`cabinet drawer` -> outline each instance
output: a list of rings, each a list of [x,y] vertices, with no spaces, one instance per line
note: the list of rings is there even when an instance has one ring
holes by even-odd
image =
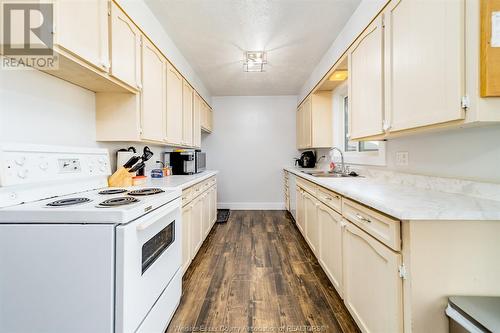
[[[344,217],[356,225],[381,242],[394,250],[399,251],[401,250],[401,234],[400,230],[401,226],[400,221],[357,203],[348,199],[343,198],[342,203],[342,213]]]
[[[342,209],[342,204],[340,195],[332,191],[319,187],[318,188],[316,194],[317,198],[325,204],[336,211],[340,213],[341,213]]]
[[[298,186],[313,195],[316,195],[316,192],[317,186],[313,183],[304,179],[300,178],[298,178],[296,182]]]
[[[193,187],[189,187],[191,188],[184,189],[182,192],[182,205],[184,206],[188,203],[193,199]]]

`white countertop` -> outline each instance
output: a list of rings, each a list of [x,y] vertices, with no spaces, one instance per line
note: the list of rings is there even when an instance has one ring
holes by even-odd
[[[153,178],[149,177],[146,186],[167,188],[176,189],[178,188],[182,190],[196,184],[217,174],[219,171],[213,171],[209,170],[197,174],[189,175],[174,175],[168,176],[161,178]]]
[[[355,177],[341,178],[321,178],[302,173],[299,168],[286,167],[285,170],[344,196],[359,202],[391,216],[403,220],[500,220],[500,201],[492,200],[464,195],[420,188],[406,185],[384,183],[368,178]]]

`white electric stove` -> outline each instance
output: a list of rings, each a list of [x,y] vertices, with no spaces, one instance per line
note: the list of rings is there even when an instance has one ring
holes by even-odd
[[[110,164],[107,150],[29,145],[5,144],[0,147],[0,332],[86,332],[164,332],[180,300],[181,290],[181,249],[180,244],[181,190],[145,187],[107,188],[107,178],[110,174]]]

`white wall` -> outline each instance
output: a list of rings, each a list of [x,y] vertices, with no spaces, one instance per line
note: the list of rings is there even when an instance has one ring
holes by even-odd
[[[500,125],[495,126],[448,130],[444,132],[421,134],[404,138],[394,139],[387,142],[387,169],[396,171],[452,178],[457,178],[500,183]],[[396,156],[397,151],[409,151],[409,161],[408,166],[396,166]]]
[[[208,168],[219,170],[218,181],[218,199],[220,207],[234,209],[284,209],[283,179],[282,166],[293,164],[293,158],[298,154],[295,145],[295,120],[296,96],[261,96],[255,97],[230,96],[226,97],[213,97],[214,110],[214,133],[203,137],[202,146],[207,151]]]

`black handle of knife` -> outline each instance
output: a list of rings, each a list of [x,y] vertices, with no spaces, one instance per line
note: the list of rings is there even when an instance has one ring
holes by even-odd
[[[132,167],[129,171],[130,173],[135,172],[144,167],[146,163],[142,162],[140,163],[139,163]]]
[[[123,166],[123,167],[129,169],[127,168],[131,168],[140,158],[139,156],[132,156]]]

